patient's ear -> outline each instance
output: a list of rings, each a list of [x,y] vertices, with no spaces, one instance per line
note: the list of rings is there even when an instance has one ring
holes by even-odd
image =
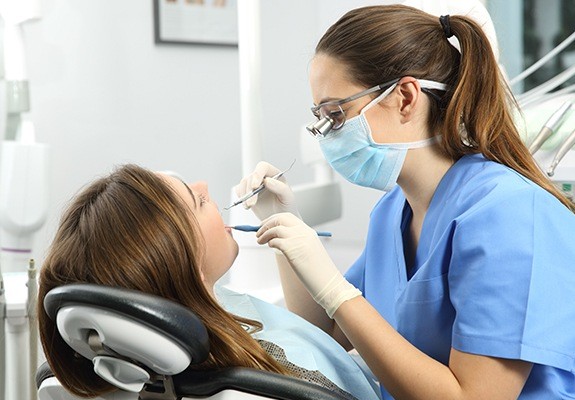
[[[199,272],[200,278],[203,284],[206,286],[207,282],[206,281],[205,274],[204,274],[202,269],[200,268],[199,267]]]
[[[201,268],[199,270],[199,274],[201,281],[203,285],[206,289],[209,294],[214,298],[215,298],[214,289],[214,283],[212,282],[207,281],[206,276]]]

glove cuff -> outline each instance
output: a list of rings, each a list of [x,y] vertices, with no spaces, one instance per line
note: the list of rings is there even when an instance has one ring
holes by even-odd
[[[333,318],[333,316],[339,307],[346,301],[362,295],[361,291],[360,291],[346,280],[340,273],[337,273],[319,293],[313,297],[318,304],[323,307],[330,318]]]

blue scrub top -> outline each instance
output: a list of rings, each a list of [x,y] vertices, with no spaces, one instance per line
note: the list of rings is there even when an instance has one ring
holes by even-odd
[[[438,186],[425,217],[413,265],[406,268],[402,239],[411,219],[411,210],[400,188],[396,188],[382,197],[372,212],[366,246],[361,256],[347,272],[346,277],[399,333],[426,354],[447,365],[451,347],[463,352],[533,362],[534,366],[519,399],[575,399],[575,216],[551,194],[507,167],[487,160],[481,155],[464,156],[452,166]],[[382,388],[383,399],[391,399],[390,395]]]

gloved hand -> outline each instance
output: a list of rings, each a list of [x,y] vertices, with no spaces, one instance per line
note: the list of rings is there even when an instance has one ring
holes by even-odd
[[[280,251],[284,254],[297,275],[316,302],[322,306],[331,318],[342,303],[346,301],[361,295],[361,292],[347,281],[335,266],[321,242],[315,230],[308,226],[300,219],[289,213],[275,214],[263,221],[260,230],[256,233],[258,244],[267,244],[271,247]]]
[[[249,175],[243,178],[238,185],[234,187],[235,192],[238,197],[241,197],[255,189],[263,183],[266,189],[242,203],[245,209],[251,209],[261,221],[274,214],[284,212],[289,212],[299,217],[299,213],[295,204],[295,197],[284,176],[277,179],[269,178],[281,172],[276,167],[266,162],[259,162],[253,172]]]

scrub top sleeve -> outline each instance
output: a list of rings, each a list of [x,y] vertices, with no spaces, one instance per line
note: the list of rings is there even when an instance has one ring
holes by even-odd
[[[458,220],[453,236],[452,255],[449,276],[450,299],[456,314],[452,334],[452,346],[459,351],[490,356],[523,360],[573,371],[575,364],[575,308],[572,303],[575,296],[575,251],[572,241],[575,236],[575,216],[553,197],[545,192],[531,189],[508,194],[471,211]]]
[[[345,274],[345,279],[353,285],[365,295],[365,248],[360,256],[348,270]]]

